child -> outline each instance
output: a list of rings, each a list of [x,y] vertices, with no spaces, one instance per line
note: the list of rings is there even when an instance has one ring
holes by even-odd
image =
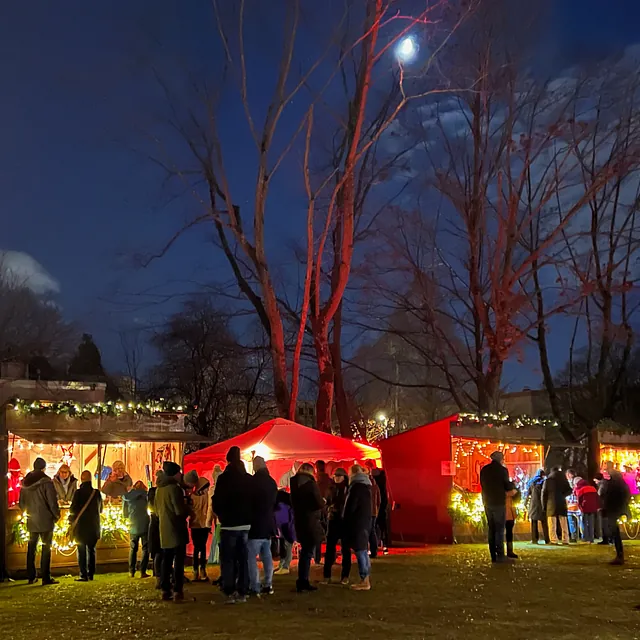
[[[511,483],[512,489],[506,492],[506,520],[505,527],[506,531],[507,557],[514,559],[518,559],[518,555],[514,553],[513,546],[513,531],[517,514],[515,504],[520,500],[520,491]]]
[[[203,581],[208,582],[208,577],[206,572],[207,560],[207,540],[211,529],[207,525],[207,516],[209,504],[209,492],[210,482],[204,477],[198,477],[197,472],[191,471],[185,475],[185,483],[192,488],[192,492],[188,495],[189,526],[191,530],[191,536],[193,547],[193,568],[194,582]]]
[[[595,536],[595,527],[596,517],[600,504],[598,492],[595,486],[584,479],[579,479],[575,487],[574,492],[577,498],[579,507],[582,513],[583,527],[583,540],[589,544],[593,544]]]
[[[275,516],[276,526],[278,530],[278,535],[284,547],[284,553],[281,552],[279,566],[275,573],[277,575],[289,575],[293,552],[293,545],[296,541],[296,537],[290,493],[280,489],[277,494]]]
[[[123,510],[125,518],[129,518],[130,538],[129,569],[131,579],[135,577],[138,547],[142,543],[142,557],[140,565],[141,578],[148,578],[147,570],[149,561],[149,535],[148,494],[143,481],[137,481],[131,490],[123,495]]]

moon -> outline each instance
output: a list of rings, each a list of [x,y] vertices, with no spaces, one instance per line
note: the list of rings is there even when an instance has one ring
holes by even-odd
[[[409,63],[416,57],[419,48],[412,36],[406,36],[400,41],[396,47],[396,56],[401,63]]]

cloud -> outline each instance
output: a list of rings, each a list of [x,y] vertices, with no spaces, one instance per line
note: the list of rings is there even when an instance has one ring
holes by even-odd
[[[0,250],[0,274],[11,278],[15,280],[17,284],[27,287],[37,294],[56,293],[60,292],[60,284],[42,265],[27,253],[16,251]]]

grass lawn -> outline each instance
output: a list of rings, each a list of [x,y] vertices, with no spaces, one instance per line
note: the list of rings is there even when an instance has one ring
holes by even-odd
[[[181,605],[161,602],[152,581],[130,580],[126,574],[100,574],[92,584],[75,583],[70,577],[62,578],[60,586],[27,586],[25,582],[0,585],[0,638],[17,640],[142,638],[152,640],[164,638],[258,640],[313,640],[321,638],[383,640],[431,638],[473,640],[496,639],[587,640],[640,638],[640,613],[632,609],[640,600],[639,578],[640,544],[627,544],[628,564],[624,567],[607,566],[613,550],[601,547],[532,547],[526,544],[517,544],[520,561],[514,566],[490,566],[484,546],[433,547],[425,550],[399,552],[374,562],[371,593],[355,593],[339,586],[328,586],[313,594],[298,595],[293,592],[295,576],[275,576],[275,596],[235,606],[223,606],[221,594],[206,584],[186,585],[187,601]]]

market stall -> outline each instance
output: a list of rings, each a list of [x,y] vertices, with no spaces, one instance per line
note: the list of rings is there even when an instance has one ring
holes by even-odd
[[[182,463],[184,443],[207,440],[185,430],[184,414],[163,405],[106,403],[86,404],[32,402],[14,404],[7,409],[5,415],[8,466],[7,505],[7,530],[6,567],[10,572],[24,568],[26,544],[28,537],[25,521],[19,507],[19,501],[22,478],[30,471],[36,458],[43,458],[47,465],[45,472],[53,479],[63,463],[70,468],[73,477],[78,478],[83,470],[91,471],[95,487],[102,489],[115,469],[121,467],[134,483],[139,479],[149,486],[155,473],[166,459]],[[98,564],[126,562],[128,551],[128,523],[123,516],[121,499],[104,495],[105,502],[102,518],[102,539],[98,546]],[[60,499],[61,517],[54,531],[52,564],[55,568],[75,565],[75,543],[68,538],[68,501]]]

